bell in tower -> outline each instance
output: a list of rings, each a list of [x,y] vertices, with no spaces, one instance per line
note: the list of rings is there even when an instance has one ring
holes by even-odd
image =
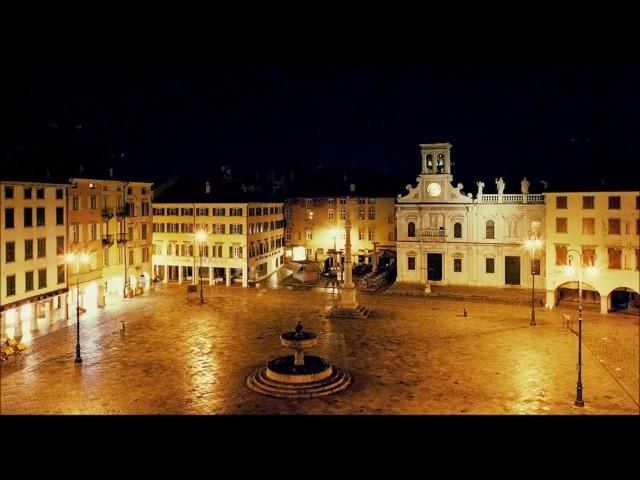
[[[420,144],[422,161],[422,174],[435,174],[433,175],[451,174],[451,165],[450,156],[451,144],[447,143],[442,143],[438,144]]]

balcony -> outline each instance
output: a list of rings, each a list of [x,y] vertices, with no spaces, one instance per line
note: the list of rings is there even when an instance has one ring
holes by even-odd
[[[102,238],[102,246],[105,247],[109,247],[113,245],[114,243],[114,235],[104,235]]]
[[[107,221],[114,217],[114,213],[113,209],[109,208],[103,208],[102,211],[102,215],[103,219]]]
[[[478,199],[478,203],[487,203],[494,204],[498,203],[509,204],[545,204],[544,194],[505,194],[501,195],[495,194],[484,194]]]
[[[124,218],[129,216],[129,213],[127,208],[125,207],[118,207],[116,210],[116,216],[119,218]]]
[[[129,241],[127,233],[120,233],[118,234],[117,235],[117,243],[120,244],[125,243]]]
[[[420,230],[419,233],[420,238],[422,241],[433,242],[445,242],[447,235],[447,231],[443,229],[429,229],[425,230]]]

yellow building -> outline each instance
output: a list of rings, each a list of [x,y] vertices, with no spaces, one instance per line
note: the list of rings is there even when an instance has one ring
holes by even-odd
[[[345,233],[345,223],[348,215],[352,223],[351,236],[353,263],[368,263],[373,261],[374,249],[378,255],[385,250],[395,250],[396,232],[395,209],[395,199],[388,197],[373,197],[357,196],[354,191],[352,196],[301,198],[288,199],[285,204],[285,217],[286,221],[285,240],[288,252],[285,256],[299,260],[298,256],[293,254],[295,250],[304,249],[306,259],[325,263],[325,268],[331,267],[335,251],[343,257],[346,240]]]
[[[90,261],[80,265],[80,304],[86,312],[107,304],[116,303],[126,296],[132,296],[148,290],[151,284],[151,254],[152,238],[151,183],[96,179],[72,178],[68,201],[69,219],[69,251],[73,253],[87,253]],[[70,285],[76,285],[76,266],[70,265]],[[70,292],[75,303],[75,288]]]
[[[639,306],[638,294],[640,287],[640,191],[593,192],[556,192],[547,194],[546,229],[547,269],[547,308],[554,308],[558,301],[565,299],[577,299],[578,282],[582,276],[584,302],[600,303],[601,313],[629,305]]]
[[[49,324],[58,319],[68,318],[67,301],[67,282],[65,261],[66,233],[66,195],[68,185],[47,183],[0,181],[0,332],[3,340],[8,332],[19,341],[23,335],[23,323],[29,321],[31,331],[39,330],[40,318]]]
[[[238,196],[226,196],[214,193],[208,183],[202,189],[186,188],[183,184],[160,194],[153,202],[153,224],[154,246],[153,257],[154,277],[166,283],[170,281],[197,283],[201,280],[197,273],[202,265],[202,280],[210,284],[221,283],[228,286],[235,282],[245,287],[269,276],[282,266],[284,259],[284,233],[283,204],[276,202],[254,202],[240,201]],[[202,241],[195,235],[199,232],[203,234]]]

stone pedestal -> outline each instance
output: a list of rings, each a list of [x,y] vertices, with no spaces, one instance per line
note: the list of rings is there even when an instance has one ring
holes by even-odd
[[[14,338],[19,344],[23,336],[22,325],[22,321],[21,308],[17,308],[15,311],[14,330]]]
[[[30,323],[30,330],[33,331],[37,331],[39,327],[38,326],[38,315],[39,303],[32,303],[32,307]]]
[[[105,305],[105,285],[103,284],[99,284],[97,288],[97,306],[102,309]]]

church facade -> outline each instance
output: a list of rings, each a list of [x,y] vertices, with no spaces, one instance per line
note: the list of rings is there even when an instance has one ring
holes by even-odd
[[[454,187],[451,166],[451,144],[421,144],[421,172],[416,180],[417,186],[406,185],[407,194],[398,196],[396,208],[398,274],[396,282],[423,284],[428,290],[430,285],[459,285],[516,288],[532,288],[532,267],[536,275],[536,288],[544,289],[545,261],[544,248],[537,248],[541,242],[526,241],[545,238],[545,213],[544,196],[540,194],[529,194],[529,182],[524,178],[517,194],[506,193],[503,178],[495,179],[497,193],[484,193],[484,183],[477,182],[478,191],[476,195],[462,193],[463,185],[459,183]]]

